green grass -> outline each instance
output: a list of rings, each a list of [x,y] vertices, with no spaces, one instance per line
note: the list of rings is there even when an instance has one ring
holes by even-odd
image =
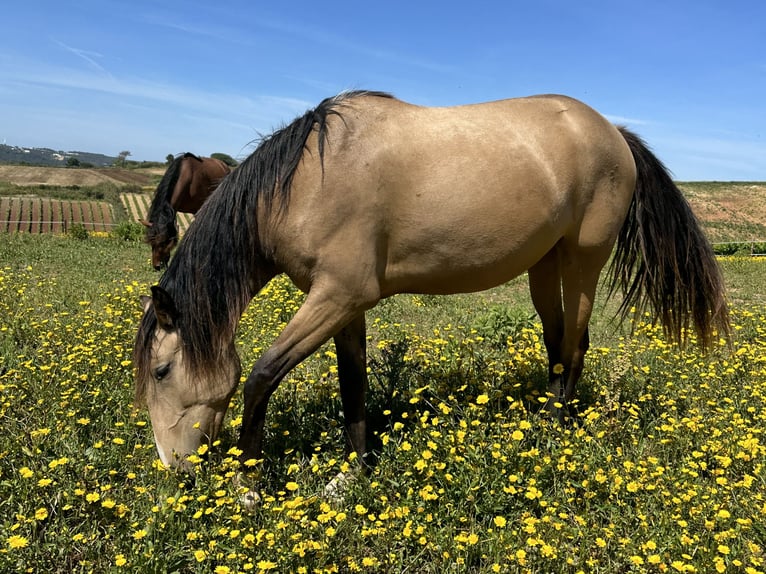
[[[0,571],[5,572],[541,572],[766,572],[766,307],[766,259],[722,258],[736,328],[733,349],[720,348],[707,358],[666,345],[657,329],[639,320],[633,337],[608,321],[615,304],[600,301],[593,322],[594,342],[579,389],[578,424],[565,428],[536,413],[547,372],[539,327],[532,314],[524,277],[486,293],[445,298],[402,295],[382,303],[368,315],[371,380],[369,407],[374,468],[352,485],[344,501],[335,504],[323,498],[323,488],[341,469],[355,467],[343,459],[342,415],[330,343],[306,361],[283,382],[270,405],[265,462],[257,466],[262,503],[250,514],[241,507],[233,477],[239,468],[234,451],[242,410],[241,394],[235,395],[222,435],[193,480],[158,465],[147,414],[132,404],[132,342],[141,312],[137,299],[158,277],[149,267],[147,246],[108,238],[75,239],[17,235],[0,237]],[[302,295],[280,278],[255,299],[241,322],[238,344],[246,371],[302,302]]]

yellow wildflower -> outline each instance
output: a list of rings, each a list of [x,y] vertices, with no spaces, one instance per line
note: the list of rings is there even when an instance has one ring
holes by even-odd
[[[17,535],[13,535],[6,539],[8,546],[12,549],[18,549],[23,548],[29,545],[29,540],[25,537]]]

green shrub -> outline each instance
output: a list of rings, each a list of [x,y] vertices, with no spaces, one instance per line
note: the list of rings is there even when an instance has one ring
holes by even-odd
[[[738,255],[742,256],[749,255],[762,254],[766,253],[766,242],[731,242],[729,243],[717,243],[713,247],[715,255],[728,256]]]
[[[714,253],[717,255],[721,255],[725,256],[729,255],[733,255],[736,253],[739,246],[735,243],[720,243],[713,246]]]
[[[116,226],[110,234],[114,237],[126,241],[142,241],[144,236],[144,228],[140,223],[129,221],[124,221]]]
[[[68,234],[71,238],[80,240],[84,240],[88,239],[89,235],[87,230],[83,224],[79,223],[72,223],[68,230]]]
[[[508,338],[515,339],[523,329],[533,328],[536,317],[536,314],[529,315],[526,310],[502,305],[492,305],[486,312],[477,317],[471,326],[482,337],[498,348],[505,348]]]

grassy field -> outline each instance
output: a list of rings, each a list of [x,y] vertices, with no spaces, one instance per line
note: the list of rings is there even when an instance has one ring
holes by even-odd
[[[544,352],[523,277],[484,294],[443,298],[402,295],[382,303],[368,316],[371,378],[370,439],[376,462],[368,476],[360,476],[341,503],[325,500],[322,489],[340,470],[355,467],[343,458],[342,417],[331,344],[324,347],[283,382],[270,407],[265,461],[255,467],[263,503],[250,514],[243,509],[232,477],[239,470],[234,447],[242,413],[241,394],[235,395],[221,438],[199,466],[195,480],[164,468],[157,460],[147,413],[132,404],[132,342],[140,312],[137,297],[156,281],[145,245],[97,237],[79,241],[66,237],[17,234],[0,238],[0,571],[5,572],[542,572],[766,572],[766,298],[766,259],[722,258],[736,329],[732,350],[721,346],[708,357],[667,346],[658,330],[638,316],[634,335],[608,320],[614,304],[599,303],[593,323],[593,345],[579,390],[578,423],[565,429],[536,413],[545,382]],[[241,324],[238,342],[246,372],[299,305],[303,296],[280,278],[253,301]]]

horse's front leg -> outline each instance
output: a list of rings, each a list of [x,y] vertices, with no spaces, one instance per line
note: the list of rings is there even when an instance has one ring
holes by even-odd
[[[359,461],[363,463],[366,452],[366,397],[368,382],[366,364],[366,330],[364,314],[362,314],[341,330],[334,338],[337,356],[340,388],[347,442],[346,446],[347,454],[356,453]]]
[[[243,462],[248,460],[261,458],[262,452],[265,420],[269,399],[278,386],[285,374],[280,374],[279,363],[274,360],[275,352],[270,348],[255,364],[244,385],[244,400],[245,406],[238,444],[238,449],[242,451],[240,458]]]
[[[368,384],[366,364],[366,332],[364,315],[361,314],[340,331],[334,338],[337,356],[339,381],[346,433],[346,455],[355,454],[360,466],[350,471],[341,471],[325,486],[324,493],[326,498],[335,502],[341,502],[350,486],[354,482],[357,470],[366,468],[366,395]]]
[[[259,459],[262,455],[263,438],[267,406],[270,398],[285,375],[326,341],[359,316],[361,311],[356,305],[349,305],[347,298],[338,296],[338,292],[317,288],[311,291],[304,303],[272,345],[255,364],[244,385],[244,411],[238,446],[241,451],[240,460]]]
[[[337,356],[340,388],[347,436],[347,455],[354,451],[361,462],[366,454],[366,393],[368,384],[366,366],[366,331],[363,313],[341,330],[334,338]],[[292,367],[288,365],[282,365],[275,359],[273,347],[267,351],[255,364],[245,384],[245,412],[250,414],[247,419],[243,419],[242,430],[248,429],[248,433],[242,432],[238,446],[243,451],[242,459],[246,460],[260,457],[262,452],[265,419],[269,400],[282,378]]]

